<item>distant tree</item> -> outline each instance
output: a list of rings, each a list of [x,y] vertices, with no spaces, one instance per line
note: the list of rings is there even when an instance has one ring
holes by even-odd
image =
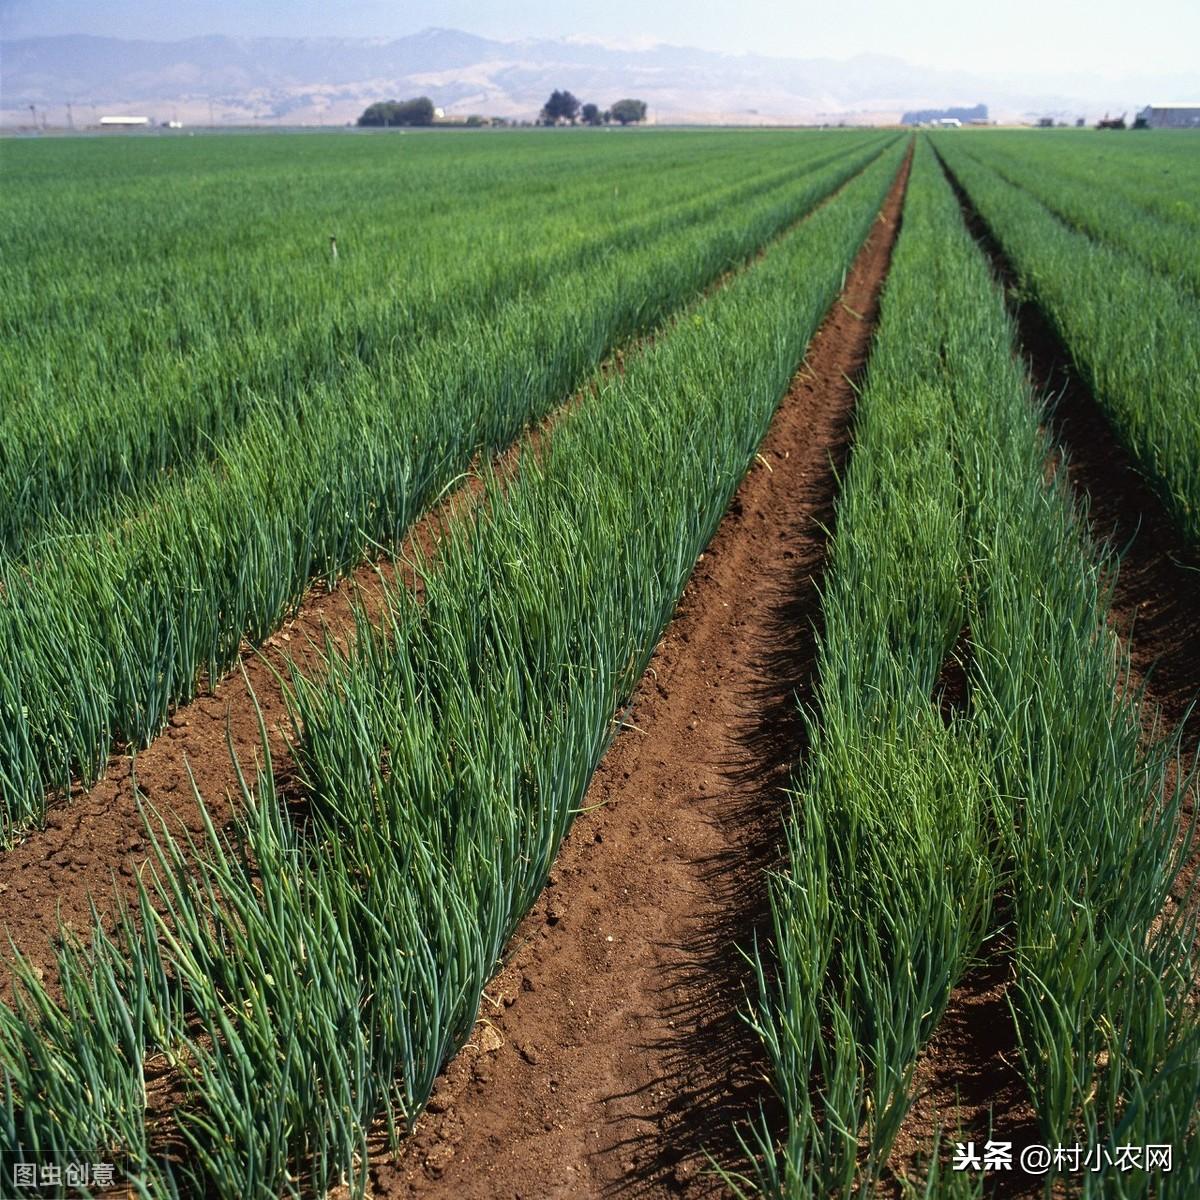
[[[356,123],[360,126],[427,126],[432,124],[434,119],[434,105],[427,96],[403,101],[384,101],[373,103],[362,114]]]
[[[565,121],[574,124],[580,110],[580,101],[568,90],[555,90],[541,110],[540,118],[541,124],[552,125]]]
[[[611,123],[613,119],[613,115],[611,109],[606,109],[601,115],[601,117],[603,124],[607,125]]]
[[[434,124],[435,109],[431,100],[427,97],[420,97],[409,101],[401,102],[397,107],[396,119],[398,124],[407,124],[415,126],[425,126]]]
[[[645,102],[635,99],[620,99],[611,106],[611,117],[622,125],[639,122],[645,119],[647,111],[647,106]]]
[[[580,116],[584,123],[590,126],[599,126],[602,122],[602,115],[600,110],[596,104],[592,103],[586,103],[581,107]]]
[[[376,127],[388,125],[392,102],[375,102],[367,107],[359,117],[357,123],[361,127]]]

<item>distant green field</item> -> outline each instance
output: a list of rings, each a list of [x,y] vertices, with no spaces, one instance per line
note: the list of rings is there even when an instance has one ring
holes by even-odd
[[[371,368],[454,326],[620,253],[650,255],[663,238],[703,224],[742,196],[778,194],[804,170],[877,138],[665,134],[654,138],[515,134],[493,139],[434,134],[351,138],[339,135],[30,141],[4,144],[5,184],[0,211],[7,234],[0,274],[0,435],[24,481],[0,480],[0,546],[15,550],[51,511],[77,515],[168,468],[212,452],[263,404],[286,416],[316,384],[335,384],[359,367]],[[37,503],[19,516],[6,501],[17,485]]]

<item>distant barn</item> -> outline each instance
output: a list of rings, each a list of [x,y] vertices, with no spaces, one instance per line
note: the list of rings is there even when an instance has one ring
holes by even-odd
[[[1174,129],[1187,128],[1200,129],[1200,104],[1192,103],[1173,103],[1169,104],[1150,104],[1137,115],[1149,128],[1170,128]]]

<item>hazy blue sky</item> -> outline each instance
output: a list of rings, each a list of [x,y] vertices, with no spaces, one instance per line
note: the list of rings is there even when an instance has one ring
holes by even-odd
[[[909,4],[892,0],[828,0],[779,3],[763,0],[603,0],[596,2],[529,0],[442,0],[439,4],[381,0],[341,3],[315,0],[0,0],[0,37],[85,33],[167,40],[204,34],[398,36],[436,24],[500,38],[581,35],[626,42],[649,40],[734,52],[843,58],[860,53],[891,53],[917,64],[997,72],[1094,72],[1107,75],[1195,71],[1200,53],[1200,0],[1163,0],[1137,4],[1124,0],[939,0]]]

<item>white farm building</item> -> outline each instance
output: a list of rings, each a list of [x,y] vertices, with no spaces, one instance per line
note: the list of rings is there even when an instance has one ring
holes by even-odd
[[[1167,104],[1150,104],[1137,115],[1151,128],[1191,128],[1200,129],[1200,103],[1171,103]]]
[[[104,127],[141,127],[150,125],[150,118],[143,116],[113,116],[100,116],[99,124]]]

